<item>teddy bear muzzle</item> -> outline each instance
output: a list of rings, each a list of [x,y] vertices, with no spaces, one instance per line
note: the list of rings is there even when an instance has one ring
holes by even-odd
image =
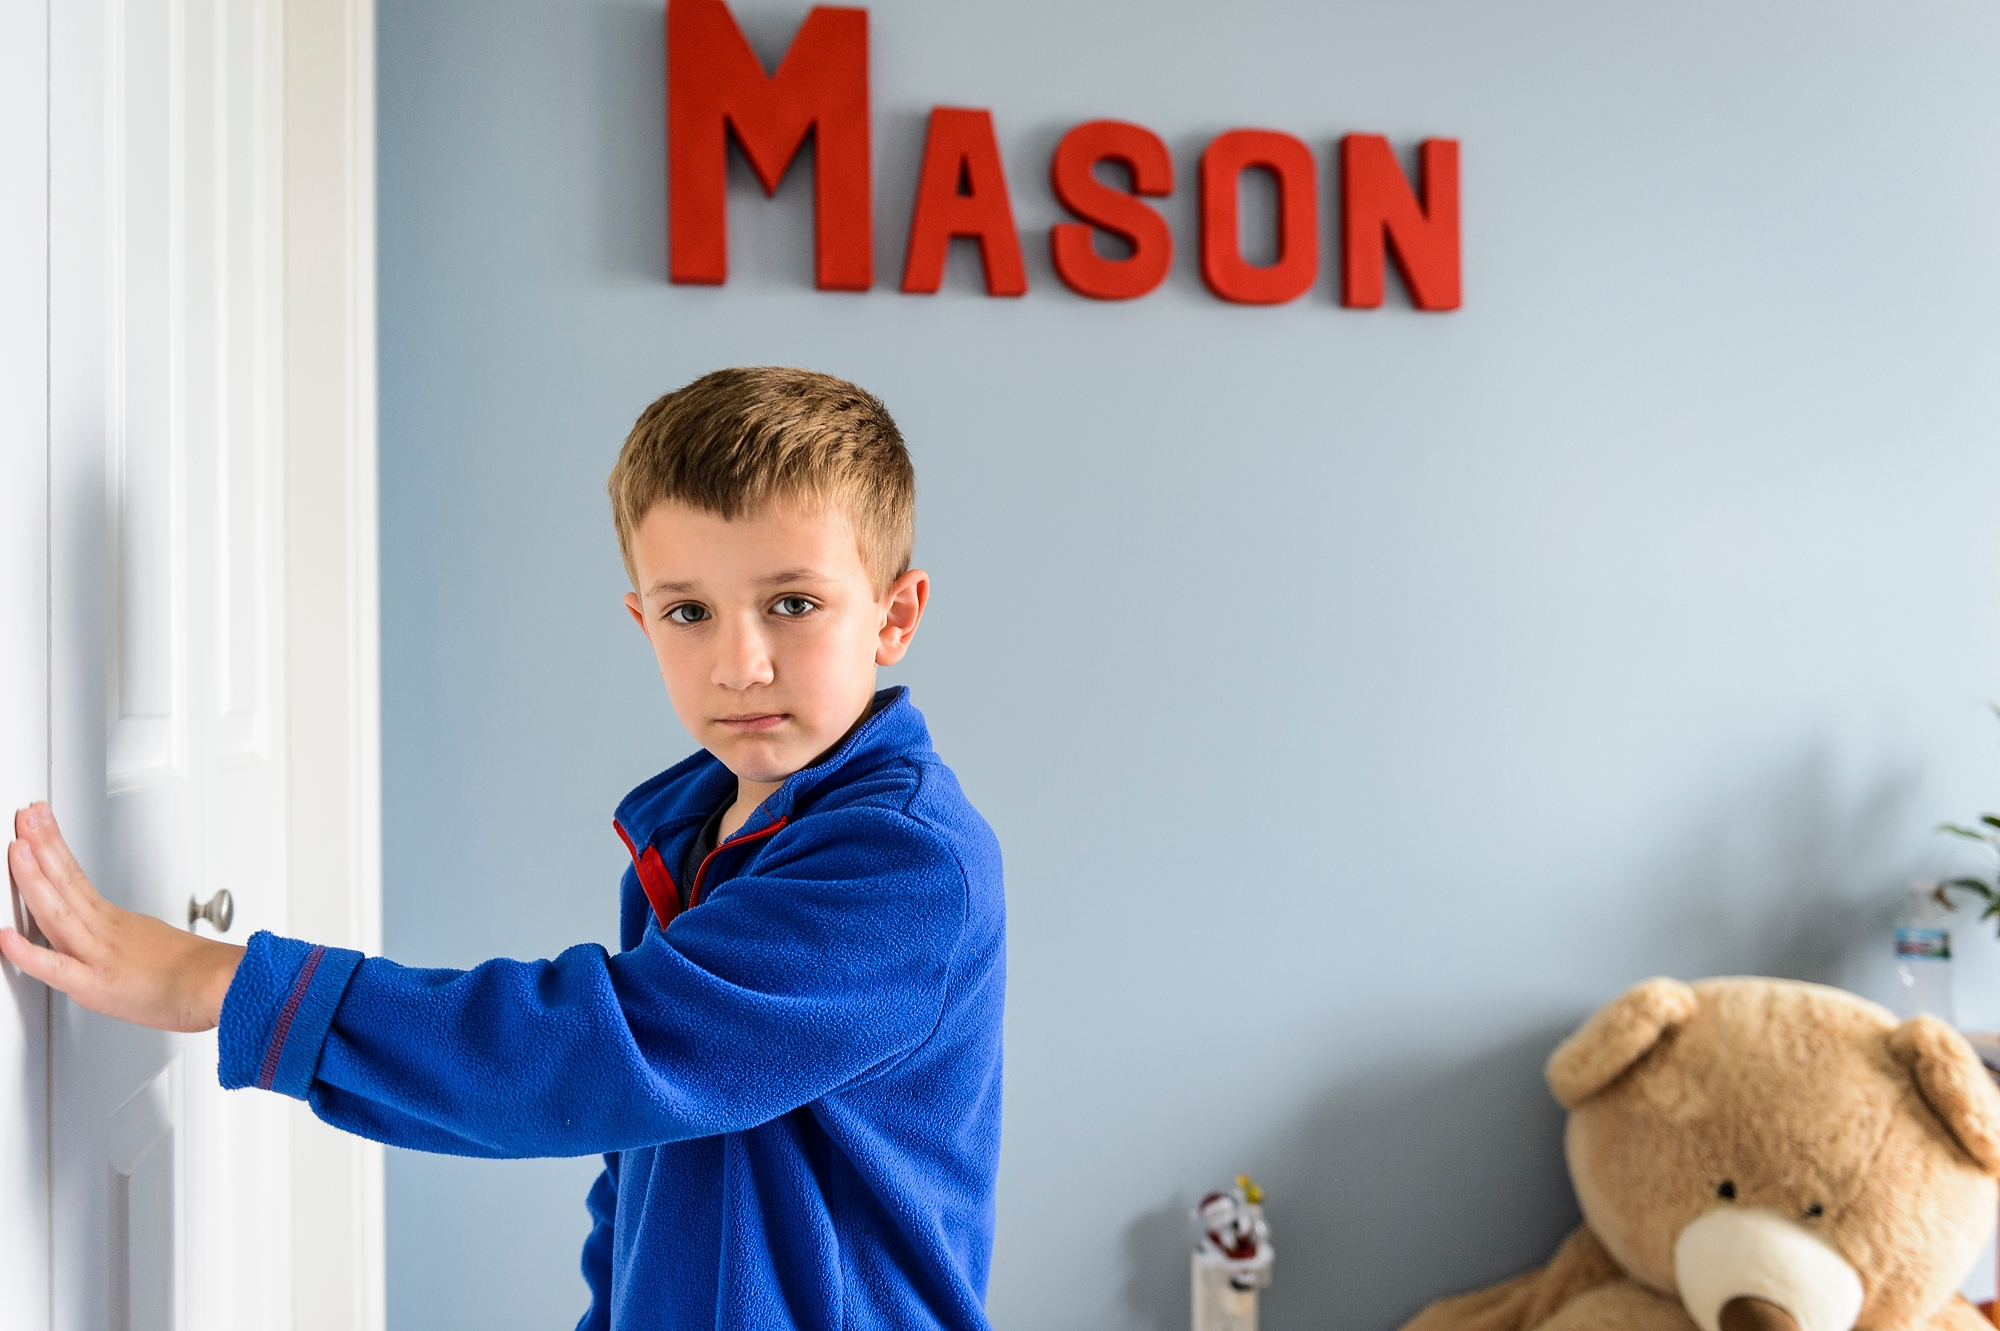
[[[1728,1207],[1709,1211],[1682,1230],[1675,1247],[1676,1279],[1685,1308],[1702,1331],[1852,1331],[1864,1300],[1863,1284],[1854,1268],[1820,1235],[1787,1217],[1766,1209]]]

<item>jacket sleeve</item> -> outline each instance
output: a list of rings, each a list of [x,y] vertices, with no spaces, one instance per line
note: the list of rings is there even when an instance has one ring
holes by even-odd
[[[706,901],[615,957],[596,945],[577,946],[548,961],[494,960],[469,970],[422,970],[260,933],[254,937],[224,1007],[220,1042],[225,1086],[257,1085],[306,1099],[322,1119],[363,1136],[415,1149],[483,1156],[571,1156],[745,1130],[867,1076],[927,1039],[942,1009],[946,972],[966,915],[966,886],[957,858],[935,832],[894,811],[863,808],[819,812],[765,842],[751,872],[721,882]]]
[[[583,1248],[581,1264],[583,1275],[591,1293],[591,1302],[576,1331],[610,1331],[611,1278],[620,1158],[615,1154],[606,1154],[606,1166],[588,1194],[586,1205],[593,1222],[592,1231]]]

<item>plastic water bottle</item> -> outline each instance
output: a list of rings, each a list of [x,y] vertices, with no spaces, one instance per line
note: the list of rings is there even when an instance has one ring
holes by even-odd
[[[1894,937],[1897,989],[1895,1006],[1899,1017],[1906,1019],[1927,1013],[1955,1026],[1952,974],[1951,920],[1953,909],[1934,881],[1912,881],[1895,924]]]

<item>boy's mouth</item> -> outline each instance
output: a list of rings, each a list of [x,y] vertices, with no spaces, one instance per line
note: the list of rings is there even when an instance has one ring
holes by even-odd
[[[739,715],[717,718],[715,723],[738,733],[757,733],[770,730],[782,724],[787,718],[785,714],[775,713],[748,713]]]

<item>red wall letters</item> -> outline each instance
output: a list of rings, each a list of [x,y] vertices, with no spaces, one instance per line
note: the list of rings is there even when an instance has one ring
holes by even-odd
[[[671,278],[676,283],[721,284],[727,277],[726,208],[727,142],[731,131],[768,194],[773,194],[809,131],[815,134],[816,285],[823,290],[867,290],[873,283],[872,208],[866,10],[817,6],[809,13],[775,75],[767,76],[723,0],[669,0],[667,11],[668,108]]]
[[[1290,301],[1309,289],[1318,274],[1316,171],[1308,146],[1293,136],[1272,131],[1243,129],[1226,132],[1210,142],[1201,159],[1201,271],[1207,287],[1222,299],[1249,304],[1276,304]],[[1266,170],[1275,178],[1278,194],[1277,257],[1269,266],[1254,266],[1243,260],[1239,232],[1241,175],[1252,168]]]
[[[1080,294],[1103,300],[1131,299],[1149,293],[1164,280],[1172,260],[1172,235],[1163,217],[1133,196],[1167,196],[1173,189],[1173,165],[1165,143],[1149,130],[1125,122],[1102,120],[1076,126],[1060,140],[1051,163],[1051,182],[1058,201],[1084,222],[1060,223],[1050,229],[1052,263],[1062,281]],[[1106,259],[1096,252],[1091,234],[1093,227],[1115,234],[1131,246],[1132,253],[1124,259]],[[1129,195],[1102,182],[1094,173],[1098,163],[1108,161],[1124,165],[1132,181]]]
[[[1384,297],[1384,249],[1392,249],[1415,306],[1424,310],[1452,310],[1460,306],[1458,144],[1452,140],[1426,140],[1420,147],[1420,175],[1425,202],[1420,204],[1411,190],[1385,137],[1350,133],[1340,144],[1342,215],[1342,304],[1356,308],[1380,307]]]
[[[978,240],[988,296],[1019,296],[1027,291],[1027,279],[990,111],[939,107],[931,111],[912,219],[902,291],[927,294],[939,291],[951,238],[968,237]]]
[[[723,0],[667,0],[670,276],[675,283],[720,284],[727,279],[727,154],[733,137],[768,195],[773,194],[810,133],[815,136],[815,285],[824,290],[865,291],[874,284],[867,11],[823,6],[811,9],[774,74],[767,74]],[[1313,154],[1305,141],[1272,129],[1235,129],[1216,136],[1201,156],[1199,175],[1199,252],[1202,281],[1219,299],[1246,304],[1284,304],[1311,290],[1319,273],[1319,187]],[[1356,309],[1383,305],[1390,258],[1418,310],[1445,311],[1461,307],[1459,144],[1448,138],[1422,141],[1414,189],[1382,135],[1348,134],[1338,149],[1340,304]],[[1131,300],[1157,289],[1170,269],[1175,244],[1166,219],[1142,199],[1168,197],[1174,189],[1173,163],[1164,141],[1144,127],[1112,119],[1076,125],[1058,143],[1048,176],[1056,198],[1076,219],[1050,228],[1050,255],[1059,279],[1078,294],[1101,300]],[[1023,296],[1029,285],[992,115],[987,109],[937,107],[931,110],[900,288],[908,293],[937,293],[954,237],[976,240],[989,296]],[[1244,259],[1240,222],[1240,179],[1251,169],[1268,173],[1277,185],[1276,259],[1260,266]],[[1112,259],[1097,252],[1094,230],[1117,237],[1131,253]],[[1096,174],[1107,161],[1124,169],[1130,188],[1118,189]]]

